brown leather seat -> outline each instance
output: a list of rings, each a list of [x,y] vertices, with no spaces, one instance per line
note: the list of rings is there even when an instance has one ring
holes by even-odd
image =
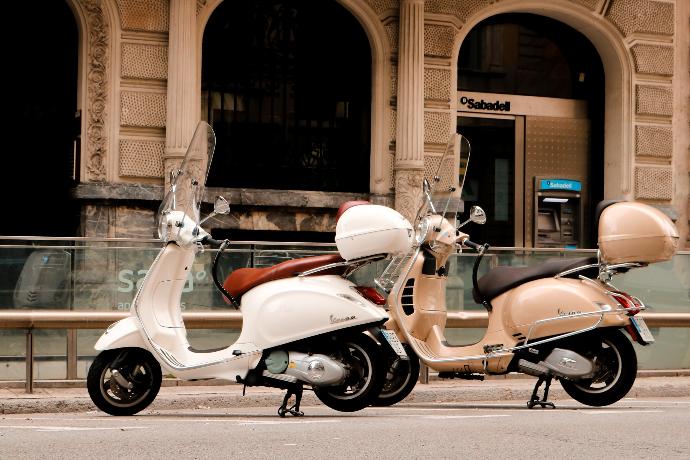
[[[283,262],[271,267],[263,268],[243,268],[233,271],[224,282],[224,287],[227,292],[237,299],[249,290],[259,285],[267,282],[294,276],[311,269],[334,263],[342,262],[345,260],[338,254],[326,255],[309,257],[291,260]],[[345,211],[354,206],[371,204],[370,202],[361,200],[354,200],[343,203],[340,207],[336,215],[336,223]],[[317,273],[320,275],[333,274],[341,274],[345,271],[345,267],[338,267]]]
[[[294,276],[311,269],[334,263],[342,262],[345,260],[338,254],[331,254],[327,255],[315,256],[285,261],[271,267],[261,268],[243,268],[233,271],[227,278],[224,283],[224,287],[233,297],[238,298],[254,287],[267,282]],[[318,275],[335,274],[342,274],[346,267],[336,267],[331,269],[318,272]]]

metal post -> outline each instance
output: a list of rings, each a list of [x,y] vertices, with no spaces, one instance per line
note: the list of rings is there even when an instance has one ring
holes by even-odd
[[[67,380],[76,380],[77,378],[77,330],[75,329],[67,329],[67,347],[66,351],[67,359]]]
[[[34,381],[33,372],[34,363],[33,342],[33,329],[28,327],[26,334],[26,376],[26,380],[25,387],[27,393],[33,393],[33,379]]]
[[[420,372],[418,382],[424,384],[428,384],[429,378],[429,369],[427,365],[423,363],[420,363]]]

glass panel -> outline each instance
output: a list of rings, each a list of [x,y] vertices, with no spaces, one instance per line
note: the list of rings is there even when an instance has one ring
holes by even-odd
[[[57,380],[66,379],[67,375],[67,330],[54,330],[33,330],[34,350],[34,380]]]
[[[103,333],[105,330],[97,330],[84,329],[80,330],[77,330],[77,379],[86,379],[88,372],[88,370],[93,360],[99,352],[94,349],[94,345]]]
[[[672,261],[652,264],[644,268],[632,269],[628,273],[620,275],[613,280],[616,287],[640,298],[651,312],[666,312],[671,313],[690,312],[690,255],[676,255]]]
[[[26,376],[25,352],[26,348],[26,336],[24,330],[12,330],[0,329],[0,380],[24,380]]]
[[[2,309],[26,310],[57,309],[81,311],[127,311],[140,282],[160,249],[160,242],[132,242],[112,241],[66,244],[62,241],[45,241],[35,246],[22,245],[0,246],[0,270]],[[682,252],[670,261],[632,270],[613,279],[615,286],[639,297],[649,306],[650,312],[690,313],[690,252]],[[296,246],[273,244],[236,244],[223,257],[219,275],[224,279],[233,269],[255,266],[268,266],[289,259],[333,252],[335,248],[330,245]],[[638,349],[640,368],[689,368],[690,328],[657,328],[652,330],[658,340],[654,345]],[[207,250],[197,256],[182,297],[183,308],[188,311],[233,311],[212,285],[211,272],[215,251]],[[36,330],[35,335],[36,379],[66,379],[66,330]],[[446,300],[448,311],[485,311],[472,298],[471,272],[476,255],[466,252],[450,258]],[[480,276],[496,265],[531,266],[555,257],[564,258],[594,256],[596,252],[589,250],[539,250],[517,248],[492,250],[485,257],[480,268]],[[25,375],[25,330],[0,329],[0,380],[22,380]],[[189,341],[195,348],[206,349],[227,346],[235,340],[239,331],[210,329],[200,330],[189,329]],[[78,378],[85,378],[89,366],[96,353],[93,346],[103,330],[79,330],[77,334]],[[388,264],[385,260],[362,267],[349,278],[358,285],[375,286],[373,280]],[[444,332],[450,343],[456,345],[471,343],[481,339],[483,329],[448,329]],[[41,301],[31,306],[14,300],[28,298],[29,292],[37,292]]]
[[[235,329],[189,329],[187,336],[190,344],[194,349],[201,350],[207,350],[227,347],[233,344],[239,336],[241,330]]]

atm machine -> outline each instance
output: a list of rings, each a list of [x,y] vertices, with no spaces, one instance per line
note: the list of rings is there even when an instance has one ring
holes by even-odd
[[[582,182],[576,179],[545,177],[535,177],[534,218],[534,230],[533,237],[534,247],[551,248],[561,248],[574,249],[583,247],[583,208],[581,200],[582,188]]]

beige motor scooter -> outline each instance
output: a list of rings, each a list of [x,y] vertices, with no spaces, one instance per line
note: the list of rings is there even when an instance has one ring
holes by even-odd
[[[548,399],[549,385],[554,378],[560,381],[566,392],[577,401],[590,406],[606,406],[619,400],[628,393],[636,378],[637,358],[631,342],[622,331],[627,331],[630,339],[644,345],[655,341],[642,318],[635,315],[646,308],[641,300],[613,287],[611,280],[615,274],[652,263],[669,260],[677,249],[678,233],[670,219],[652,206],[634,202],[603,203],[597,211],[599,249],[597,257],[553,259],[533,267],[498,266],[477,280],[478,267],[489,246],[474,243],[459,229],[467,222],[485,223],[486,217],[481,208],[473,207],[466,222],[456,226],[453,202],[457,202],[464,179],[463,173],[455,186],[440,187],[440,173],[458,161],[466,166],[469,157],[469,142],[460,136],[451,143],[431,186],[425,179],[423,193],[425,202],[416,219],[416,243],[406,255],[394,258],[376,283],[389,293],[388,306],[391,318],[386,325],[429,368],[438,372],[440,377],[483,380],[483,376],[519,372],[539,377],[527,406],[555,407]],[[449,256],[467,246],[479,252],[473,270],[473,298],[488,310],[488,324],[484,337],[477,343],[465,346],[450,346],[444,335],[447,315],[445,299]],[[379,399],[379,405],[398,402],[412,390],[417,379],[391,373],[396,369],[390,368],[386,390]],[[398,366],[401,372],[412,373],[414,366]],[[545,382],[543,397],[538,396],[539,387]],[[453,154],[460,144],[461,155]],[[396,398],[386,398],[386,392]]]

